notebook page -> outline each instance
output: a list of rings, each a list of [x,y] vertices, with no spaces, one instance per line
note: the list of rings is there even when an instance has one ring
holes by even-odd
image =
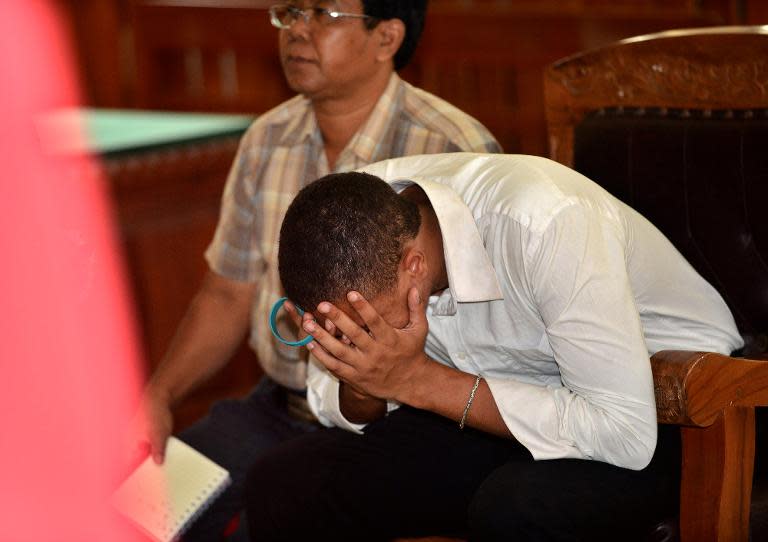
[[[230,480],[228,472],[206,457],[173,436],[168,441],[164,463],[158,466],[148,457],[128,478],[113,495],[113,505],[154,538],[162,542],[168,542],[178,537],[205,508],[226,488]]]

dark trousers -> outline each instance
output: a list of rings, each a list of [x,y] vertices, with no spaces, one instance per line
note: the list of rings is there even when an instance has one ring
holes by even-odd
[[[472,540],[563,540],[641,540],[657,521],[677,514],[679,489],[680,443],[678,428],[660,426],[659,444],[652,463],[643,471],[633,471],[594,461],[572,459],[535,461],[521,444],[472,430],[459,431],[456,422],[405,406],[389,416],[368,426],[363,436],[336,429],[324,429],[283,443],[258,459],[250,473],[246,488],[247,510],[251,539],[259,542],[313,540],[389,540],[397,536],[451,535],[468,537]]]

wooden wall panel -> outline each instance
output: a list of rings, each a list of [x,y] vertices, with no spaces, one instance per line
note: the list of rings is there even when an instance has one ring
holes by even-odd
[[[506,152],[543,155],[546,151],[542,77],[544,67],[555,60],[582,50],[599,46],[622,38],[671,28],[721,24],[721,16],[677,9],[648,14],[594,13],[573,10],[576,15],[526,10],[524,6],[513,9],[509,7],[495,11],[475,11],[469,17],[466,9],[446,7],[431,11],[423,37],[413,63],[402,72],[405,79],[444,98],[476,117],[496,135]]]
[[[402,74],[405,79],[456,104],[488,126],[508,152],[542,154],[546,151],[541,76],[544,66],[560,57],[626,37],[677,27],[722,24],[730,19],[730,7],[685,0],[662,2],[575,0],[564,3],[549,2],[481,0],[473,2],[445,0],[432,2],[423,38],[413,62]],[[277,56],[277,31],[270,26],[266,9],[241,2],[225,2],[226,8],[201,7],[194,2],[145,2],[137,1],[134,6],[134,27],[138,73],[138,104],[143,107],[166,109],[263,112],[292,95],[283,80]]]
[[[56,0],[63,22],[71,34],[73,47],[80,66],[79,78],[85,102],[90,105],[104,107],[120,107],[133,106],[135,102],[134,90],[136,79],[131,23],[130,18],[131,0]]]
[[[754,1],[749,3],[745,10],[746,12],[746,20],[748,24],[768,24],[768,2],[762,1],[763,2]]]
[[[263,112],[293,95],[284,82],[277,53],[277,30],[271,27],[265,8],[237,7],[224,8],[196,7],[182,7],[139,3],[134,8],[134,22],[138,75],[137,88],[137,105],[144,108],[202,111]]]

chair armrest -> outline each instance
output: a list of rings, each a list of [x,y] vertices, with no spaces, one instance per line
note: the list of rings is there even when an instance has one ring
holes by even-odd
[[[651,358],[657,409],[657,418],[660,423],[703,427],[711,425],[726,407],[751,407],[768,405],[768,362],[748,359],[736,358],[710,352],[674,351],[668,350],[656,353]]]

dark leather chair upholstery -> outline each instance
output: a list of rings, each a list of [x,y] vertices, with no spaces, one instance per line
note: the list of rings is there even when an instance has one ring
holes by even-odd
[[[671,32],[630,39],[600,49],[579,54],[553,64],[544,75],[551,157],[584,173],[649,218],[668,237],[695,268],[718,289],[730,307],[747,344],[739,355],[768,360],[768,204],[768,33],[763,27],[725,27]],[[720,540],[747,540],[751,505],[752,541],[768,540],[768,426],[765,408],[757,408],[757,458],[752,489],[752,462],[754,455],[754,406],[768,404],[768,364],[705,354],[695,362],[697,371],[709,372],[707,385],[720,391],[694,399],[706,386],[696,390],[686,387],[696,372],[677,373],[682,379],[682,388],[666,379],[686,353],[658,353],[653,359],[659,421],[683,425],[683,475],[678,533],[675,520],[659,526],[652,539],[693,541]],[[749,373],[750,391],[730,382],[743,376],[741,368]],[[711,410],[707,416],[697,417],[702,408]],[[684,403],[685,416],[675,410]],[[720,460],[701,459],[723,455]]]
[[[733,313],[740,331],[749,338],[745,354],[764,352],[768,322],[768,131],[768,109],[715,111],[614,108],[589,114],[576,128],[574,142],[574,167],[643,214],[667,236],[686,258],[723,296]]]
[[[590,114],[576,127],[574,142],[574,168],[594,180],[647,217],[660,228],[693,266],[721,293],[731,309],[747,345],[741,354],[758,357],[766,351],[768,320],[768,205],[768,111],[701,111],[626,109],[610,109]],[[767,454],[765,409],[757,409],[757,447],[754,494],[761,498],[761,484],[768,482],[760,452]],[[753,506],[753,540],[768,540],[768,531],[755,532],[755,526],[765,527],[764,506]],[[656,528],[652,540],[676,540],[676,526],[667,525]]]

